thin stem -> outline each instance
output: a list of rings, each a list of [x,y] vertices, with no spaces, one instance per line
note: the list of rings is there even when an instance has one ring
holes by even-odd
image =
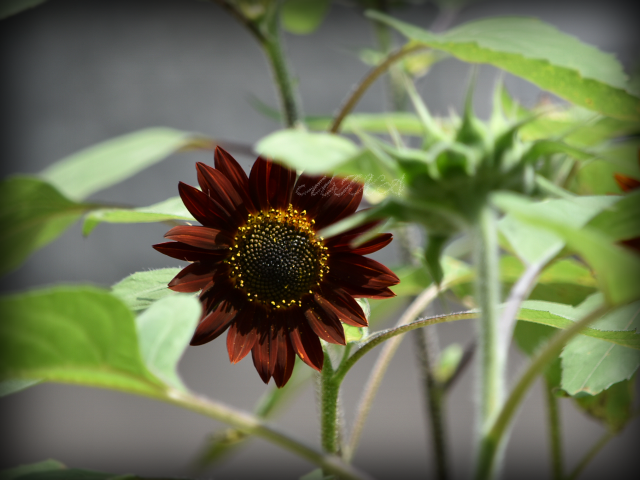
[[[566,329],[562,330],[553,336],[545,346],[533,359],[514,387],[495,420],[491,425],[481,442],[479,456],[475,478],[479,480],[490,478],[495,470],[495,458],[503,440],[506,432],[514,417],[517,410],[529,389],[537,377],[552,360],[559,354],[565,343],[579,333],[584,328],[607,312],[610,307],[600,307]]]
[[[333,455],[325,455],[266,424],[258,418],[247,413],[241,412],[222,404],[213,402],[201,397],[172,390],[169,395],[160,394],[154,398],[176,405],[226,423],[241,429],[245,432],[262,438],[296,454],[301,457],[336,475],[340,478],[351,479],[366,479],[370,477],[356,470]]]
[[[250,31],[262,47],[270,64],[280,99],[284,122],[287,127],[293,127],[299,121],[300,117],[298,102],[298,97],[293,84],[282,45],[281,32],[279,26],[279,16],[277,11],[273,10],[268,11],[263,19],[256,21],[246,18],[238,7],[227,0],[208,0],[219,5]],[[280,6],[274,2],[269,8],[276,9]]]
[[[489,205],[484,205],[481,210],[474,231],[474,258],[477,271],[476,278],[476,300],[481,312],[481,319],[479,337],[480,366],[479,389],[480,396],[477,415],[477,426],[480,437],[484,435],[488,426],[500,409],[504,395],[504,353],[500,345],[499,312],[500,281],[499,277],[496,214]]]
[[[296,92],[291,78],[283,49],[279,28],[274,27],[272,32],[262,44],[273,71],[275,81],[278,91],[280,99],[284,122],[287,127],[293,127],[298,123],[300,116]]]
[[[387,342],[377,360],[369,377],[359,404],[350,438],[344,450],[345,461],[349,462],[352,458],[359,440],[367,417],[378,389],[391,360],[402,340],[402,336],[392,339]],[[438,294],[437,286],[431,286],[421,293],[407,309],[397,323],[397,328],[413,321]],[[368,350],[363,347],[354,353],[344,365],[336,374],[339,383],[351,366]],[[373,345],[372,339],[369,339],[368,344]]]
[[[409,46],[405,46],[387,56],[384,61],[370,71],[352,91],[342,105],[331,126],[330,133],[336,133],[339,131],[341,124],[344,119],[353,109],[367,89],[374,83],[376,79],[388,69],[393,63],[410,54],[428,48],[423,45],[413,45]]]
[[[321,413],[321,442],[323,450],[327,453],[332,454],[338,454],[340,451],[340,441],[338,427],[338,403],[339,383],[334,380],[334,371],[331,362],[330,356],[326,348],[324,350],[324,363],[321,375],[320,399]]]
[[[434,316],[420,319],[405,325],[377,332],[369,337],[360,347],[335,373],[335,378],[342,381],[347,372],[355,365],[355,363],[374,348],[386,341],[388,346],[390,339],[421,327],[460,320],[474,319],[479,317],[479,312],[475,310],[464,312]],[[378,360],[379,361],[385,351],[384,348]]]
[[[611,431],[608,431],[601,437],[595,445],[589,450],[578,464],[571,473],[567,476],[566,480],[575,480],[584,469],[586,466],[599,452],[611,439],[615,437],[615,433]]]
[[[449,477],[444,422],[444,408],[445,392],[443,386],[433,377],[433,371],[435,359],[430,347],[433,347],[433,339],[429,338],[433,333],[434,325],[426,328],[415,330],[412,335],[414,339],[416,347],[418,360],[423,379],[423,388],[425,397],[427,400],[427,413],[431,423],[431,427],[432,439],[435,457],[436,469],[436,477],[441,480],[445,480]]]
[[[546,397],[548,414],[550,447],[551,451],[553,480],[563,480],[563,461],[561,435],[561,428],[558,405],[558,400],[553,391],[554,386],[546,377],[545,382]]]

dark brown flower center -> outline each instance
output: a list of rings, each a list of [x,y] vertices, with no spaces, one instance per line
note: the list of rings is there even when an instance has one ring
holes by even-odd
[[[306,217],[306,212],[297,212],[290,204],[286,211],[272,210],[249,216],[245,225],[239,229],[228,262],[237,281],[236,286],[243,289],[251,301],[255,300],[279,308],[300,304],[301,295],[312,292],[312,288],[320,283],[323,276],[328,270],[327,262],[328,256],[321,239],[316,238],[311,222]]]

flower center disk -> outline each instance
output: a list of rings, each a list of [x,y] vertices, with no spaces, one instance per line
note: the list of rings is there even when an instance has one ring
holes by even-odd
[[[301,296],[311,292],[312,287],[319,284],[323,276],[328,270],[327,262],[328,256],[321,239],[316,238],[311,222],[305,217],[306,211],[299,212],[290,205],[286,211],[272,209],[267,212],[263,211],[255,215],[250,214],[245,225],[239,229],[228,262],[236,279],[236,287],[244,290],[251,301],[255,300],[279,308],[300,304]]]

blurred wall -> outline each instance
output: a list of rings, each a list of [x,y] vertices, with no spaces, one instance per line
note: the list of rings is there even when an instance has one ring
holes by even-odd
[[[210,3],[185,0],[53,0],[2,22],[0,31],[2,176],[13,173],[37,173],[53,161],[100,141],[152,125],[201,132],[223,140],[250,145],[280,126],[250,106],[251,95],[275,107],[277,102],[265,59],[251,37],[223,11]],[[74,467],[144,475],[186,476],[192,474],[191,463],[207,435],[222,425],[173,407],[117,393],[58,385],[43,385],[0,400],[2,418],[0,468],[52,458]],[[104,225],[83,239],[78,225],[30,258],[20,269],[0,279],[3,291],[16,291],[57,282],[87,282],[107,286],[135,271],[177,265],[149,247],[162,240],[166,225]],[[372,411],[355,464],[381,479],[431,477],[433,466],[411,341],[407,338],[393,362]],[[306,114],[330,115],[368,68],[357,60],[356,50],[372,45],[371,27],[355,10],[337,5],[313,36],[286,36],[292,66],[298,78]],[[638,47],[637,14],[627,1],[573,2],[474,1],[455,19],[456,23],[491,15],[535,15],[584,40],[618,56],[630,68]],[[180,367],[186,383],[196,391],[249,410],[265,388],[248,359],[230,366],[223,339],[204,346],[188,349]],[[195,161],[211,161],[209,153],[181,153],[114,187],[94,195],[95,200],[145,206],[177,194],[177,181],[195,184]],[[550,466],[542,391],[539,384],[529,397],[512,433],[506,461],[506,478],[549,477]],[[312,469],[311,465],[258,439],[227,462],[202,474],[202,478],[296,478]],[[455,477],[463,477],[470,467],[473,412],[471,372],[467,371],[450,395],[447,418]],[[418,86],[431,110],[442,115],[461,105],[469,75],[468,67],[454,60],[443,61]],[[605,447],[582,478],[599,478],[605,474],[624,479],[628,468],[637,464],[638,420]],[[574,411],[568,400],[561,402],[567,464],[570,469],[602,433],[602,428]],[[285,430],[315,446],[319,443],[314,387],[309,386],[277,421]],[[343,397],[348,425],[374,357],[373,353],[349,374]],[[474,102],[480,115],[487,116],[496,70],[482,66]],[[438,327],[442,344],[470,341],[475,330],[469,321]],[[377,112],[387,108],[382,82],[378,82],[359,103],[358,111]],[[538,88],[507,75],[506,82],[513,94],[529,105],[540,97]],[[430,4],[397,13],[400,17],[427,28],[437,12]],[[511,352],[510,375],[515,375],[524,362],[517,352]],[[397,250],[391,249],[378,258],[390,265],[398,260]],[[239,161],[248,169],[254,157],[238,154]]]

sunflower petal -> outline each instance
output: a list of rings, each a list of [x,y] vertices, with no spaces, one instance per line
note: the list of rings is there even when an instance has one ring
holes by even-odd
[[[203,192],[216,201],[232,216],[237,223],[242,222],[248,215],[249,209],[241,195],[236,190],[233,185],[223,173],[201,162],[197,162],[196,165],[198,182],[201,187]]]
[[[278,340],[276,354],[277,352],[275,367],[274,365],[273,377],[278,388],[283,387],[289,380],[292,374],[295,362],[295,352],[287,335],[286,336],[284,327],[277,330],[277,336]]]
[[[271,208],[282,209],[286,209],[290,201],[296,175],[295,171],[289,169],[281,165],[259,157],[254,164],[251,170],[249,178],[250,192],[254,205],[261,210],[267,210]]]
[[[337,315],[333,310],[326,311],[313,303],[308,306],[304,312],[305,317],[313,331],[322,339],[330,343],[342,345],[346,345],[346,340],[343,327]]]
[[[182,182],[179,182],[179,194],[186,208],[198,222],[205,226],[214,228],[231,230],[234,228],[229,219],[229,214],[224,209],[208,196],[195,188]]]
[[[212,228],[200,226],[176,226],[169,230],[164,236],[169,239],[181,242],[185,244],[209,250],[219,250],[226,249],[233,244],[233,238],[227,232]]]
[[[373,289],[383,288],[398,284],[400,280],[390,269],[375,260],[352,253],[339,253],[333,254],[329,257],[329,279],[340,287],[361,287]]]
[[[202,319],[195,332],[190,343],[193,345],[201,345],[210,342],[222,334],[227,329],[238,313],[238,309],[234,305],[232,301],[225,299],[218,304],[214,310],[209,313]]]
[[[225,150],[217,145],[214,154],[215,168],[224,174],[231,183],[235,189],[242,198],[249,211],[253,213],[257,210],[256,209],[251,199],[249,192],[249,180],[245,172],[235,159]]]
[[[163,254],[179,260],[192,262],[200,260],[204,262],[217,262],[224,258],[226,254],[226,250],[212,250],[195,247],[179,242],[167,242],[163,243],[152,245],[154,249]]]
[[[359,327],[368,326],[368,322],[362,309],[356,301],[349,295],[339,288],[326,288],[326,286],[318,293],[314,294],[315,303],[319,306],[326,312],[332,312],[337,316],[339,320],[349,325]]]
[[[289,313],[289,338],[295,352],[306,364],[318,371],[322,370],[324,356],[320,340],[308,324],[301,309],[296,309]]]
[[[273,373],[273,368],[274,366],[271,362],[270,357],[271,359],[270,351],[271,347],[270,336],[270,330],[259,332],[258,338],[252,349],[252,359],[255,367],[258,373],[265,384],[269,383]]]
[[[257,330],[255,327],[258,320],[255,305],[249,304],[238,313],[234,321],[230,327],[227,336],[227,347],[230,360],[231,363],[236,363],[243,359],[253,348],[258,338]]]
[[[297,181],[293,191],[292,204],[300,210],[307,210],[309,217],[314,219],[316,228],[321,229],[355,212],[361,202],[363,193],[363,184],[336,177],[332,178],[302,175]]]
[[[334,237],[336,239],[331,242],[326,242],[325,244],[329,249],[329,254],[341,252],[350,253],[361,255],[367,255],[375,252],[381,249],[387,245],[392,241],[393,237],[391,233],[385,233],[378,235],[356,247],[351,247],[351,243],[361,235],[342,235]]]
[[[213,272],[212,265],[196,262],[184,268],[169,282],[168,287],[173,291],[186,293],[199,291],[212,280]]]

